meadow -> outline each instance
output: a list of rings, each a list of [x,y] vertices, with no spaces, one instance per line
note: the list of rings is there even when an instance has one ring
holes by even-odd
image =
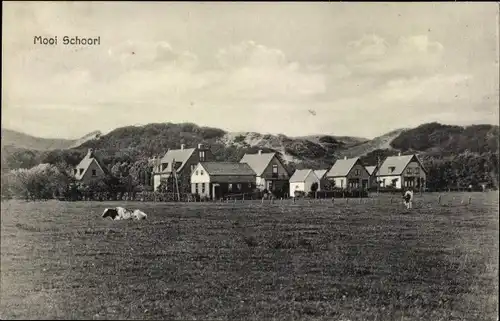
[[[416,195],[415,209],[405,210],[399,196],[376,196],[372,199],[356,200],[301,200],[294,204],[290,201],[241,201],[231,203],[49,202],[6,201],[1,204],[1,319],[137,319],[280,320],[497,320],[498,298],[498,192],[485,193],[445,193],[437,205],[437,194]],[[117,205],[144,210],[149,215],[146,221],[111,221],[100,218],[104,208]]]

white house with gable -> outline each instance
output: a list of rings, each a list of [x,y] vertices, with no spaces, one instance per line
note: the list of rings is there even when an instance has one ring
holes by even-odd
[[[299,170],[296,170],[290,179],[290,196],[294,196],[296,191],[306,192],[306,194],[311,191],[311,187],[314,183],[318,183],[318,191],[320,186],[320,180],[312,169],[303,169]]]

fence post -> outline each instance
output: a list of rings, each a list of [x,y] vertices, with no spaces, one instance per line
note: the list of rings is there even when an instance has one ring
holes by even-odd
[[[468,205],[472,204],[471,203],[472,198],[473,197],[469,196],[468,201]]]
[[[332,197],[332,204],[334,204],[334,199],[336,198]]]
[[[441,195],[439,195],[438,198],[437,202],[439,206],[440,204],[441,206]]]

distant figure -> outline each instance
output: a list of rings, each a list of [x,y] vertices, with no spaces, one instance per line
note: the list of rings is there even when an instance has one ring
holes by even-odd
[[[403,201],[408,210],[412,208],[413,192],[414,191],[408,190],[404,193],[403,197]]]
[[[110,217],[114,220],[124,220],[128,219],[135,220],[142,220],[147,218],[147,215],[143,212],[137,209],[133,211],[126,209],[122,207],[117,207],[113,208],[106,208],[103,213],[102,216],[104,218]]]

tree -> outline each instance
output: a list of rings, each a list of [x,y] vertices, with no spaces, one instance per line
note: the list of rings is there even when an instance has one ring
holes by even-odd
[[[314,182],[311,186],[310,188],[313,193],[317,191],[319,186],[318,187],[318,183],[316,182]]]

